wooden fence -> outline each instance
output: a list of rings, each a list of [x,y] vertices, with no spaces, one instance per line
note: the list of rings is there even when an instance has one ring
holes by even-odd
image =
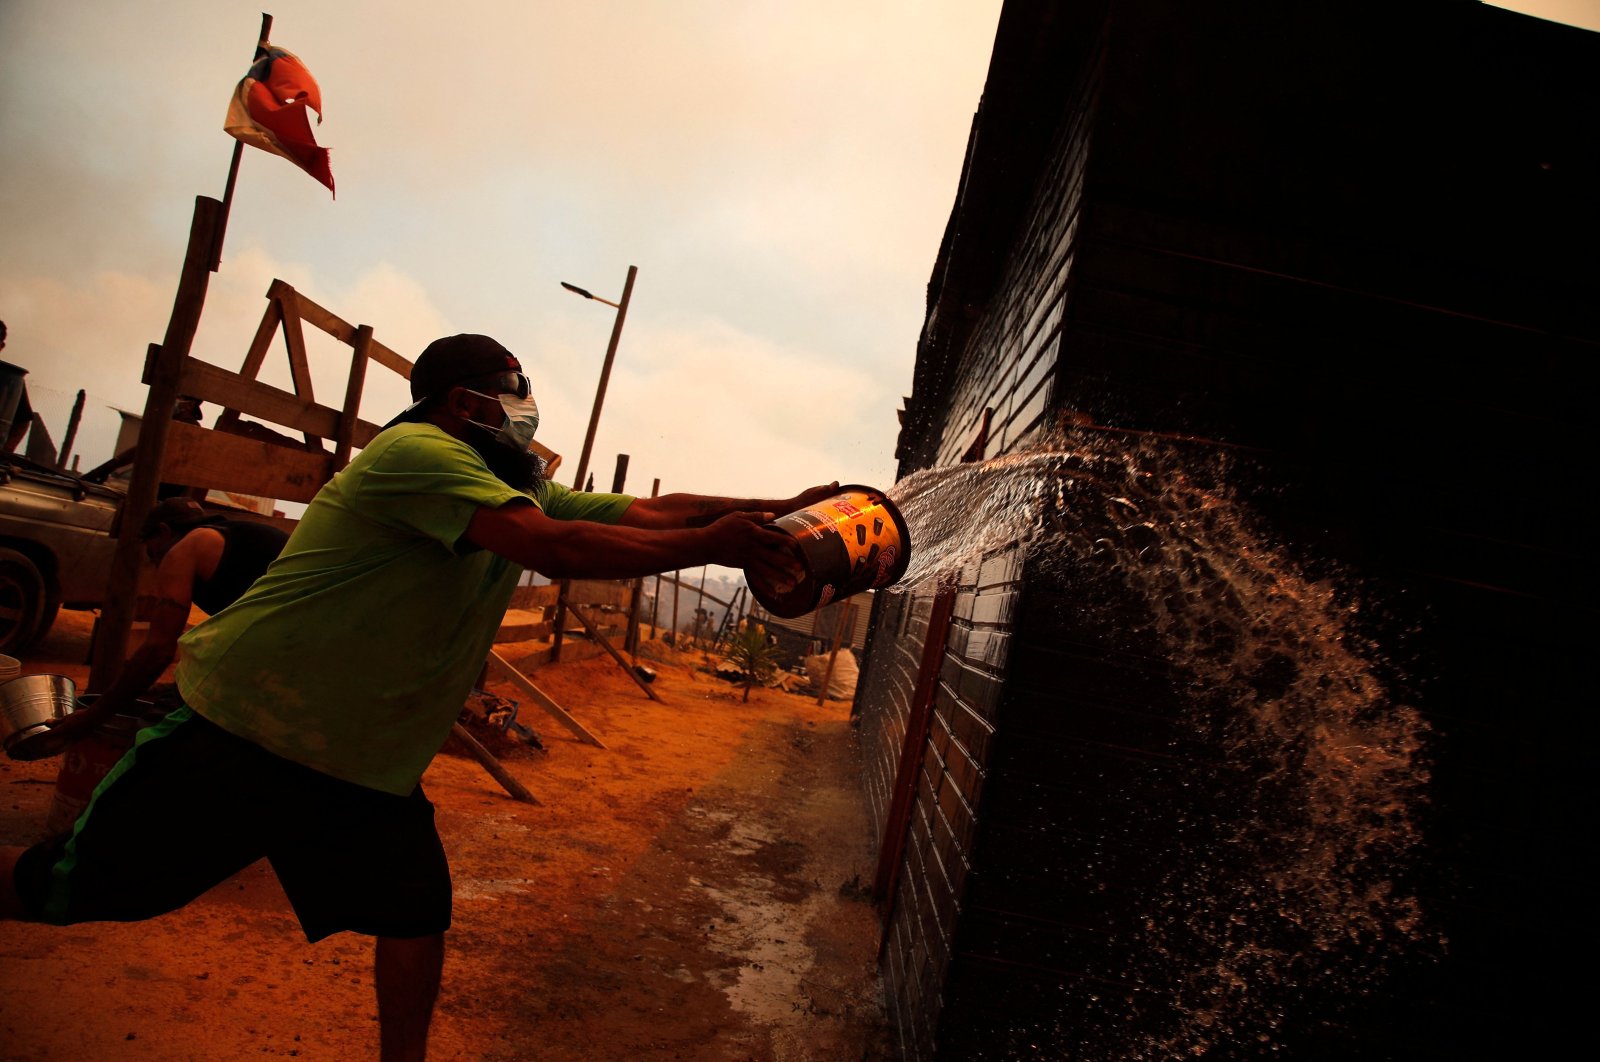
[[[573,616],[567,616],[559,649],[553,644],[559,585],[518,586],[496,639],[498,653],[525,674],[553,662],[571,662],[599,655],[605,651]],[[580,610],[599,635],[621,651],[626,638],[633,581],[573,580],[568,585],[568,603]]]

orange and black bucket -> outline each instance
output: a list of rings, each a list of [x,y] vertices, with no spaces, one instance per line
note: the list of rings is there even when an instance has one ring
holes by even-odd
[[[772,526],[793,536],[800,545],[806,576],[788,593],[776,594],[754,577],[747,576],[754,598],[772,614],[787,619],[807,614],[831,602],[866,590],[890,587],[904,575],[910,558],[910,537],[903,518],[892,502],[880,491],[867,486],[847,485],[831,498],[778,518]]]

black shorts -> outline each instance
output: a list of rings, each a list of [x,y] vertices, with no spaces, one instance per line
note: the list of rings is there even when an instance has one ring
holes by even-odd
[[[270,861],[309,941],[347,930],[376,936],[419,937],[444,932],[451,920],[451,887],[448,865],[434,825],[433,807],[418,787],[407,797],[396,796],[340,780],[277,756],[226,731],[183,707],[140,735],[136,746],[111,772],[69,834],[30,848],[18,862],[15,875],[19,896],[37,919],[60,924],[93,921],[137,921],[175,910],[263,856]]]

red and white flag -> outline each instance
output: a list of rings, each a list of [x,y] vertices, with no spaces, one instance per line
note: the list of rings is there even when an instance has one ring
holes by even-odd
[[[238,85],[230,102],[224,130],[242,142],[287,158],[333,191],[334,183],[330,168],[328,150],[317,145],[306,113],[308,109],[317,112],[319,125],[323,117],[319,86],[304,65],[292,54],[282,48],[268,47],[266,54],[255,62]]]

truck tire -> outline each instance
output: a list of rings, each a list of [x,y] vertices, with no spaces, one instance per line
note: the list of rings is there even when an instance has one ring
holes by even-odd
[[[15,656],[32,642],[37,634],[47,594],[45,582],[38,569],[28,557],[16,551],[0,548],[0,654]]]
[[[46,590],[39,617],[32,638],[35,643],[44,638],[50,631],[59,613],[61,602],[60,588],[57,581],[45,576]]]

